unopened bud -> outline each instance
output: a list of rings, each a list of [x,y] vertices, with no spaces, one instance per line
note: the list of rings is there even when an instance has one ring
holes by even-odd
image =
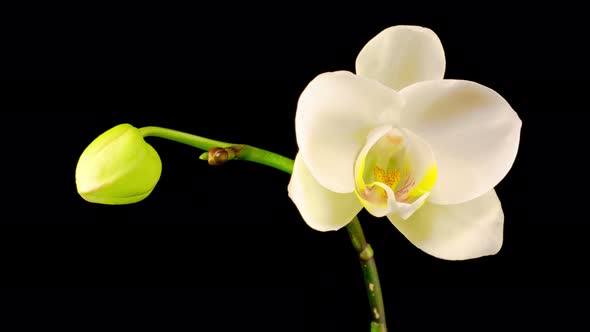
[[[156,151],[146,142],[138,129],[128,124],[122,124],[112,128],[99,136],[84,150],[78,162],[76,170],[76,182],[78,193],[87,201],[95,203],[116,205],[134,203],[142,200],[152,192],[160,177],[162,166],[161,161]]]

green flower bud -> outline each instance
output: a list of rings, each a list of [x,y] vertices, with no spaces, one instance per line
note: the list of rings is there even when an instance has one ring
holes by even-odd
[[[89,202],[114,205],[134,203],[142,200],[152,192],[160,177],[162,166],[160,158],[155,150],[144,139],[139,129],[127,124],[122,124],[112,128],[99,136],[84,150],[78,162],[75,174],[77,189],[82,198]]]

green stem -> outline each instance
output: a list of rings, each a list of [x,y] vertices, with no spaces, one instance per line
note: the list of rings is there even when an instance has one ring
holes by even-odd
[[[154,136],[174,141],[198,148],[207,151],[217,147],[224,148],[233,148],[236,155],[234,159],[254,162],[266,165],[288,173],[292,173],[293,165],[293,160],[272,152],[262,149],[247,145],[239,145],[210,139],[170,129],[160,127],[148,126],[139,129],[143,137]]]
[[[183,132],[175,130],[159,127],[151,126],[147,126],[139,129],[143,137],[153,136],[162,138],[174,141],[198,148],[204,150],[209,150],[216,147],[220,147],[225,148],[231,146],[235,144],[224,142],[218,141]]]
[[[358,253],[365,281],[366,290],[368,295],[372,318],[371,327],[371,332],[387,332],[384,306],[381,288],[373,251],[370,245],[366,240],[360,222],[356,216],[346,227],[350,237],[353,246]]]
[[[230,149],[236,155],[227,160],[235,159],[251,161],[275,168],[290,174],[292,173],[294,161],[278,154],[251,146],[230,143],[218,141],[170,129],[151,126],[140,128],[140,131],[144,137],[152,136],[167,139],[192,146],[207,151],[216,148]],[[359,254],[362,269],[370,305],[372,318],[371,327],[371,332],[387,332],[386,328],[384,307],[380,284],[372,248],[366,241],[361,225],[356,216],[346,227],[354,248]]]

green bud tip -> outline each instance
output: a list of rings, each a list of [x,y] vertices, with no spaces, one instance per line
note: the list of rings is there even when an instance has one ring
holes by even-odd
[[[200,161],[201,160],[208,160],[208,158],[209,152],[205,152],[203,153],[199,156]]]
[[[97,137],[83,152],[78,162],[75,175],[78,194],[88,202],[114,205],[134,203],[142,200],[150,194],[160,178],[162,167],[160,158],[155,150],[146,142],[138,129],[128,124],[121,124],[114,127]]]

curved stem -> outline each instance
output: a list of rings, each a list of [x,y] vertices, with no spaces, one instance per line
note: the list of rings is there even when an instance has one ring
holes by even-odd
[[[181,143],[198,148],[204,150],[208,150],[217,147],[228,147],[235,144],[224,142],[218,141],[183,132],[175,130],[159,127],[151,126],[139,128],[139,130],[144,137],[152,136],[157,137],[163,138]]]
[[[143,137],[153,136],[167,139],[192,146],[207,151],[216,148],[230,149],[233,154],[230,158],[224,161],[234,159],[251,161],[269,166],[291,174],[293,170],[293,160],[278,154],[251,146],[218,141],[166,128],[149,126],[140,128]],[[359,256],[371,309],[371,315],[373,318],[371,324],[371,332],[387,332],[382,293],[372,248],[366,241],[361,225],[356,216],[346,227],[352,243]]]
[[[181,143],[207,151],[216,147],[225,148],[233,148],[235,155],[233,159],[250,161],[262,164],[281,170],[290,174],[293,168],[293,160],[272,152],[262,149],[247,145],[235,144],[214,140],[195,135],[160,127],[150,126],[139,129],[144,138],[150,136],[163,138]]]
[[[262,149],[258,148],[248,145],[237,145],[236,148],[236,159],[241,160],[245,160],[255,162],[269,166],[290,174],[292,173],[294,161],[293,160],[278,154]]]
[[[371,332],[387,332],[384,306],[379,278],[372,248],[366,241],[361,225],[357,216],[346,227],[354,248],[358,252],[367,292],[371,309],[372,320],[371,325]]]

